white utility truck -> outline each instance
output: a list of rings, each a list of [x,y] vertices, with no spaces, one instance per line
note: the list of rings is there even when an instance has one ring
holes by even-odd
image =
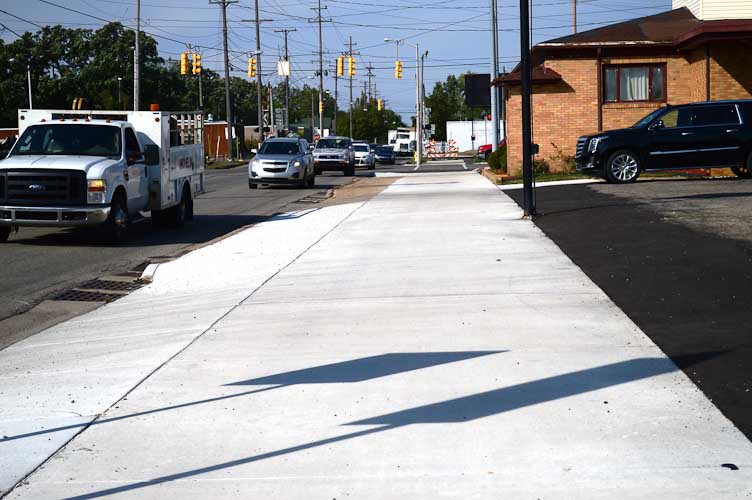
[[[413,154],[415,148],[414,144],[415,140],[415,130],[407,127],[399,127],[395,130],[388,130],[388,141],[397,155],[408,155]]]
[[[130,221],[140,213],[149,211],[155,225],[180,224],[193,217],[193,199],[204,191],[205,155],[203,141],[203,115],[199,112],[56,110],[19,110],[19,138],[5,160],[0,161],[0,242],[6,241],[12,229],[22,226],[48,226],[57,227],[91,225],[103,225],[113,240],[121,239]]]

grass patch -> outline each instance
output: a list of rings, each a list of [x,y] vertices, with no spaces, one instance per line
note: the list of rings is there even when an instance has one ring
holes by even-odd
[[[539,174],[534,177],[535,182],[560,181],[564,180],[585,179],[595,178],[594,177],[577,173],[547,173],[543,174]],[[503,180],[502,184],[519,184],[523,182],[523,178],[521,176],[505,179]]]

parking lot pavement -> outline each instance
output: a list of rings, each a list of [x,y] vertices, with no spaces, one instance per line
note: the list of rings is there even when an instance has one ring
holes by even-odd
[[[590,184],[539,188],[537,192],[537,224],[673,360],[710,353],[719,354],[689,367],[681,366],[687,374],[740,430],[752,439],[752,262],[752,181],[732,179],[712,180],[651,180],[629,185]],[[522,190],[506,192],[521,204]]]

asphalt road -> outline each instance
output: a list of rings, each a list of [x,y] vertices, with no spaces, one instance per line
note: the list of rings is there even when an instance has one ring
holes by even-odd
[[[752,439],[752,281],[752,180],[652,180],[623,186],[599,184],[546,187],[537,189],[538,215],[534,221],[677,364],[739,429]],[[521,205],[522,190],[507,192]]]
[[[316,188],[302,189],[284,186],[249,190],[245,166],[232,169],[207,171],[207,192],[195,200],[195,220],[181,229],[154,229],[148,217],[130,227],[127,241],[120,244],[106,243],[96,229],[21,228],[18,234],[13,234],[7,243],[0,245],[0,260],[3,264],[0,276],[0,319],[21,313],[45,298],[63,290],[97,277],[125,272],[155,257],[172,255],[195,244],[206,242],[284,209],[288,205],[310,195],[325,192],[330,188],[350,182],[351,178],[334,173],[318,176]],[[373,175],[359,169],[357,175]]]

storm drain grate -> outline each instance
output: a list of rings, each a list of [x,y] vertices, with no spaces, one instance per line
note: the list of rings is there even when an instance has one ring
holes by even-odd
[[[87,291],[74,289],[63,292],[50,300],[63,301],[101,302],[111,302],[120,298],[124,295],[94,291]]]
[[[120,281],[97,279],[87,282],[77,288],[91,290],[100,290],[117,291],[128,292],[136,290],[142,287],[144,283],[137,281]]]

